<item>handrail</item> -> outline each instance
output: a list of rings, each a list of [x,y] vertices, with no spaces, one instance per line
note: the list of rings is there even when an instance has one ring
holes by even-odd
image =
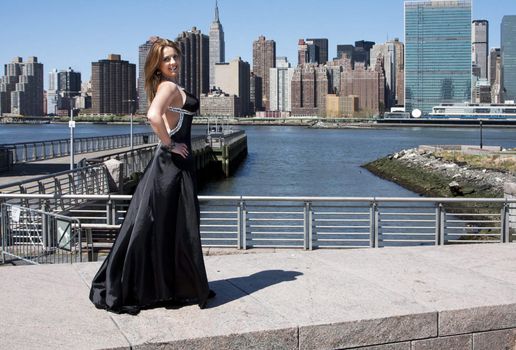
[[[502,198],[458,198],[436,197],[340,197],[284,196],[249,196],[245,195],[239,196],[220,196],[198,195],[200,201],[210,200],[237,201],[243,200],[248,201],[279,201],[286,202],[307,201],[330,202],[348,201],[349,202],[420,202],[461,203],[468,202],[473,203],[477,202],[492,203],[516,203],[516,199]],[[89,195],[85,194],[67,194],[63,195],[55,194],[8,194],[0,193],[0,198],[5,199],[62,199],[116,200],[128,200],[133,197],[130,195],[100,194]]]
[[[92,168],[99,167],[102,165],[97,165],[93,164],[88,166],[77,168],[76,169],[63,171],[39,176],[14,182],[12,182],[2,185],[0,185],[0,190],[5,189],[3,188],[8,188],[25,184],[28,182],[36,182],[50,178],[51,178],[74,173],[83,171]]]
[[[28,142],[8,143],[4,144],[0,144],[0,147],[8,147],[22,145],[27,144],[46,143],[59,142],[61,141],[68,142],[71,140],[68,138],[64,139],[56,139],[36,141]],[[130,136],[130,134],[115,134],[113,135],[96,136],[88,137],[79,137],[75,138],[75,141],[86,140],[94,140],[103,138],[118,137],[123,137]],[[133,133],[133,137],[143,136],[150,135],[154,135],[154,133],[152,132],[148,132],[144,133]]]

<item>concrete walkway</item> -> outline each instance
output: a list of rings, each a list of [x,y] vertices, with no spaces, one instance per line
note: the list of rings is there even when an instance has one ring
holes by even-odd
[[[143,311],[138,316],[118,315],[95,309],[88,299],[89,284],[100,263],[86,263],[70,265],[7,267],[0,268],[0,348],[10,349],[31,348],[115,349],[122,348],[147,349],[343,349],[363,347],[370,350],[425,349],[516,349],[516,244],[487,244],[460,246],[317,251],[292,251],[262,252],[255,250],[240,254],[205,256],[211,288],[218,293],[205,310],[192,306],[175,309],[159,308]]]

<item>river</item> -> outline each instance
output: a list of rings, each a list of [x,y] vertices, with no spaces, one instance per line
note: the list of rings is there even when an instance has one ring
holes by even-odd
[[[315,129],[293,126],[240,126],[247,132],[249,154],[231,178],[209,182],[200,191],[204,195],[302,196],[364,196],[395,197],[418,196],[416,194],[388,181],[380,179],[360,167],[362,164],[402,149],[415,147],[421,144],[435,145],[452,144],[479,144],[479,130],[472,128],[452,128],[410,127],[367,129]],[[24,142],[66,138],[70,135],[67,125],[57,124],[45,124],[41,125],[0,125],[0,143]],[[516,148],[516,128],[483,128],[483,145],[499,145],[506,148]],[[124,134],[129,132],[129,125],[112,125],[78,124],[75,133],[76,137]],[[151,132],[150,127],[145,125],[135,125],[134,132]],[[201,126],[194,126],[194,134],[202,134],[205,129]]]

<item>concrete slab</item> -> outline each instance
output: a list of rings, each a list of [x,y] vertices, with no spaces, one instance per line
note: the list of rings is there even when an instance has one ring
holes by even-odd
[[[422,349],[448,345],[467,348],[474,339],[485,342],[499,340],[500,344],[511,343],[514,334],[503,330],[516,328],[516,276],[510,269],[516,261],[516,244],[499,245],[370,249],[327,251],[277,251],[259,254],[213,255],[205,257],[210,286],[218,293],[205,310],[192,306],[175,309],[158,308],[143,311],[137,316],[111,314],[95,308],[88,300],[89,284],[101,263],[0,268],[0,336],[7,348],[60,348],[74,344],[74,348],[84,348],[191,349],[348,349],[352,348],[377,349],[407,349],[407,343]]]
[[[88,298],[88,290],[83,282],[71,265],[54,265],[52,266],[25,266],[0,268],[0,314],[1,324],[0,331],[1,347],[5,349],[57,349],[61,348],[88,349],[111,348],[129,348],[129,342],[120,332],[110,315],[94,308]]]

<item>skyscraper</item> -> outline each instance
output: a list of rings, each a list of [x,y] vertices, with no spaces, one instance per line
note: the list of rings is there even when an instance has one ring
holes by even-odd
[[[142,114],[146,114],[148,106],[147,97],[145,89],[145,73],[144,68],[146,59],[149,51],[152,45],[153,41],[157,39],[157,37],[150,37],[145,43],[139,46],[138,50],[139,54],[138,77],[137,90],[138,88],[138,113]]]
[[[0,81],[0,113],[10,113],[18,115],[31,116],[42,116],[44,112],[43,66],[43,64],[39,63],[37,57],[28,57],[27,61],[23,62],[21,57],[15,57],[11,63],[5,65],[5,75]]]
[[[92,62],[92,112],[98,114],[102,113],[119,114],[128,114],[133,112],[134,102],[136,99],[136,65],[122,60],[120,55],[110,54],[107,59]]]
[[[322,66],[319,67],[315,64],[307,64],[299,66],[294,70],[291,83],[291,102],[292,114],[297,115],[325,116],[326,112],[326,98],[329,86],[328,75],[326,67]]]
[[[405,1],[405,108],[408,113],[418,109],[425,113],[431,112],[433,107],[441,103],[458,103],[471,100],[471,0],[440,1],[436,0]]]
[[[496,78],[497,60],[498,62],[501,58],[500,48],[493,48],[490,50],[489,57],[489,78],[488,76],[491,85],[493,85]]]
[[[489,82],[491,89],[491,103],[501,103],[501,52],[500,48],[494,48],[490,50],[489,61]]]
[[[516,15],[511,15],[509,16],[504,16],[502,20],[501,27],[501,82],[502,98],[504,102],[510,100],[512,101],[516,100]]]
[[[57,107],[58,97],[57,93],[58,79],[58,73],[57,69],[54,69],[49,72],[48,78],[49,76],[49,84],[46,97],[47,99],[47,114],[52,115],[56,114],[57,112]]]
[[[355,62],[361,62],[365,64],[367,66],[373,65],[376,63],[370,61],[370,51],[375,44],[375,42],[360,40],[362,41],[356,41],[352,59],[354,65]]]
[[[473,66],[478,67],[479,74],[478,78],[484,79],[488,79],[488,53],[489,45],[488,41],[489,37],[489,28],[487,20],[473,20],[472,25],[472,60]]]
[[[215,84],[215,63],[225,62],[225,48],[224,33],[223,28],[220,22],[219,16],[218,4],[216,0],[215,12],[215,16],[210,28],[209,39],[209,64],[210,68],[209,83],[211,89]]]
[[[404,52],[404,45],[396,38],[383,44],[375,44],[370,52],[370,57],[371,65],[374,65],[378,57],[382,57],[385,77],[386,91],[386,107],[388,108],[397,104],[403,99],[402,97],[403,91],[398,88],[398,84],[403,84],[402,78],[404,64],[403,60]]]
[[[337,56],[334,58],[337,59],[337,60],[342,58],[342,54],[344,54],[348,56],[351,60],[353,59],[353,55],[354,49],[355,49],[353,45],[345,44],[347,45],[337,45]]]
[[[225,93],[238,96],[240,104],[238,115],[249,115],[250,93],[250,66],[248,62],[244,61],[239,57],[227,63],[215,63],[215,70],[216,72],[214,85]]]
[[[72,102],[75,96],[81,96],[81,84],[82,84],[80,72],[76,72],[70,68],[67,70],[63,70],[58,72],[57,77],[57,92],[59,96],[58,99],[57,109],[66,110],[67,114],[71,107],[75,108]]]
[[[181,33],[176,40],[179,42],[183,55],[183,60],[181,66],[179,77],[179,84],[191,93],[199,98],[202,93],[207,93],[209,90],[210,67],[209,66],[209,37],[195,27],[190,31],[186,31]]]
[[[325,64],[328,60],[328,39],[324,38],[309,38],[305,40],[312,42],[314,46],[315,45],[317,52],[317,53],[313,59],[313,63],[314,62],[321,64]]]
[[[276,54],[276,44],[274,40],[266,40],[265,36],[260,36],[257,40],[253,42],[253,72],[257,77],[261,78],[262,88],[261,94],[262,96],[261,106],[255,106],[257,111],[266,109],[269,110],[270,97],[269,96],[270,90],[269,86],[270,82],[270,68],[275,68]]]
[[[309,63],[309,56],[308,45],[305,41],[304,39],[299,39],[298,44],[298,66],[303,65]]]
[[[286,57],[278,57],[276,61],[276,68],[270,68],[270,111],[291,111],[291,83],[294,70],[290,65]]]

